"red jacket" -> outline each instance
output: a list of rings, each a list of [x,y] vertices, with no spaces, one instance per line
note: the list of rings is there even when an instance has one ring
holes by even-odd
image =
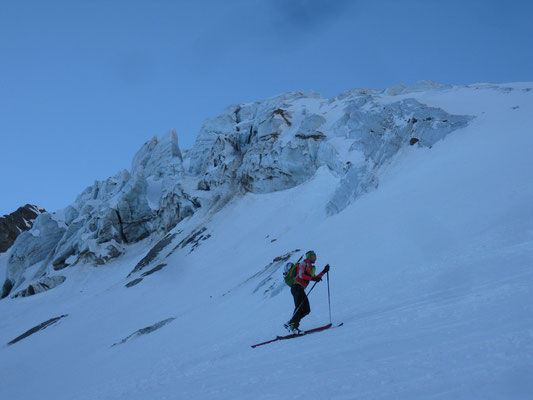
[[[311,280],[315,278],[320,278],[324,275],[324,271],[317,275],[315,275],[315,268],[309,260],[305,258],[305,260],[298,264],[297,271],[295,279],[297,283],[306,288]]]

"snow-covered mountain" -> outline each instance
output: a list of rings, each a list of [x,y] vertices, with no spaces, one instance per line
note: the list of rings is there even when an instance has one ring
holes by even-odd
[[[247,193],[268,193],[291,188],[310,180],[323,165],[340,181],[326,206],[329,215],[338,213],[358,196],[378,184],[378,172],[401,148],[414,144],[429,148],[450,133],[466,126],[473,116],[449,114],[441,108],[426,106],[410,96],[398,98],[398,94],[413,92],[404,88],[396,88],[385,91],[355,90],[332,99],[324,99],[319,95],[300,92],[283,95],[253,103],[230,106],[212,120],[206,121],[198,136],[195,146],[184,158],[179,148],[176,132],[172,131],[161,139],[154,137],[143,146],[134,157],[130,171],[123,171],[103,182],[96,182],[79,195],[75,203],[57,213],[43,215],[36,223],[35,229],[19,239],[8,258],[7,273],[2,295],[27,295],[29,286],[32,294],[45,278],[50,288],[50,276],[60,276],[54,272],[82,263],[103,264],[123,254],[127,245],[148,238],[158,240],[183,220],[202,208],[214,213],[237,195]],[[430,88],[445,90],[445,86],[428,83],[416,89]]]
[[[531,167],[533,83],[485,84],[456,87],[423,82],[411,88],[400,86],[383,90],[353,90],[328,100],[315,93],[291,93],[252,103],[230,106],[204,124],[192,150],[180,151],[176,132],[149,141],[135,154],[130,170],[88,187],[67,209],[39,215],[30,231],[21,233],[7,253],[0,255],[0,279],[3,286],[0,307],[0,382],[10,399],[53,398],[77,399],[248,398],[465,398],[526,398],[533,390],[529,377],[533,369],[532,263],[533,259],[533,171]],[[292,298],[282,279],[283,265],[311,248],[318,252],[318,267],[330,263],[332,319],[345,322],[342,328],[254,349],[249,346],[282,333],[282,325],[292,314]],[[321,282],[310,296],[312,312],[302,323],[304,329],[329,322],[326,281]],[[300,386],[301,378],[314,384]]]

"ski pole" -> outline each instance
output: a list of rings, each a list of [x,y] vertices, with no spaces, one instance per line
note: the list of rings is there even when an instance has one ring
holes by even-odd
[[[295,310],[291,318],[292,319],[296,314],[301,307],[305,301],[305,298]],[[309,291],[306,295],[307,298],[311,292],[314,288],[318,282],[319,281],[315,282]]]
[[[329,270],[327,273],[327,277],[328,295],[328,300],[329,312],[329,316],[330,324],[332,323],[331,312],[330,294],[330,290],[329,275]]]
[[[307,294],[308,297],[309,295],[314,288],[318,282],[319,281],[316,281]]]

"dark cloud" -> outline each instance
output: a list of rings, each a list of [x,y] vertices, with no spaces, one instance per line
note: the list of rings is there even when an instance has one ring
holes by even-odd
[[[349,12],[353,12],[356,2],[352,0],[289,0],[271,0],[269,3],[273,21],[279,28],[303,31],[318,29],[333,23]]]

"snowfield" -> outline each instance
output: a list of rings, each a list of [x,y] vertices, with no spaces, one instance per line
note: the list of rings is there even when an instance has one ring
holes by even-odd
[[[125,254],[101,266],[80,264],[61,270],[67,281],[55,288],[23,299],[7,297],[0,301],[0,398],[9,400],[180,399],[380,399],[527,400],[533,396],[533,125],[533,83],[426,89],[381,98],[382,104],[409,98],[452,114],[475,116],[471,122],[430,147],[405,146],[379,170],[379,184],[333,216],[326,210],[342,179],[323,164],[310,180],[289,189],[266,193],[248,193],[234,197],[216,213],[198,212],[184,219],[169,232],[169,243],[142,269],[128,276],[156,243],[152,237],[128,246]],[[329,262],[332,320],[344,326],[251,349],[251,345],[285,334],[283,324],[292,316],[292,296],[281,280],[285,254],[295,261],[310,248],[317,253],[317,272]],[[324,278],[310,294],[311,314],[302,320],[301,328],[309,329],[329,323],[327,282]],[[44,322],[63,315],[67,316],[10,346],[12,340]],[[154,208],[161,186],[151,182],[149,204]],[[5,268],[6,255],[0,255],[0,268]],[[139,283],[126,288],[127,283],[143,278]],[[151,274],[141,275],[163,264]]]

